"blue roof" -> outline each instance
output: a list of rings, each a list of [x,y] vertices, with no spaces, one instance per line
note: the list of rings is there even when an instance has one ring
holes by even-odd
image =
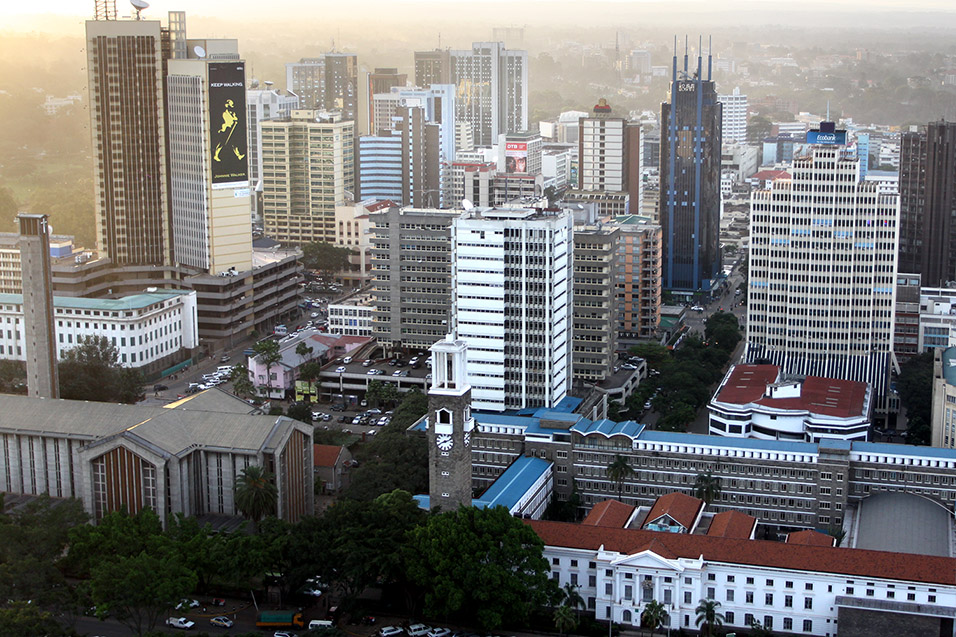
[[[54,307],[105,311],[118,311],[142,309],[177,296],[189,294],[190,290],[158,289],[154,291],[129,295],[116,299],[56,296],[53,297]],[[3,293],[0,296],[0,304],[22,304],[23,294]]]
[[[577,414],[543,408],[538,408],[533,415],[538,418],[566,422],[576,422],[582,417]]]
[[[814,443],[771,440],[764,440],[748,438],[735,438],[695,434],[645,430],[639,437],[644,441],[710,445],[760,450],[771,450],[795,453],[817,453],[818,445]]]
[[[411,496],[418,502],[419,509],[420,508],[430,512],[430,496],[426,494],[419,494]]]
[[[535,457],[521,456],[511,464],[479,498],[473,501],[474,505],[481,508],[487,508],[497,506],[503,506],[510,511],[516,506],[523,495],[528,492],[536,481],[544,475],[553,464],[545,459]]]
[[[942,351],[941,355],[942,361],[942,369],[944,377],[947,383],[951,385],[956,385],[956,347],[948,347]]]
[[[818,444],[820,448],[838,449],[847,450],[851,449],[851,441],[849,440],[822,438]]]
[[[578,408],[583,401],[583,399],[570,396],[566,396],[552,409],[556,411],[572,412]]]
[[[522,427],[526,427],[536,420],[529,416],[524,416],[510,415],[502,413],[486,412],[471,412],[476,422],[484,424],[489,424],[504,425]]]
[[[852,448],[854,451],[866,453],[899,454],[938,458],[952,460],[956,460],[956,450],[952,449],[924,446],[883,443],[866,442],[852,442]]]
[[[626,421],[618,423],[607,419],[597,421],[593,421],[583,418],[570,428],[571,430],[580,434],[585,435],[593,433],[600,433],[607,437],[615,435],[625,435],[635,439],[641,436],[645,426],[633,421]]]

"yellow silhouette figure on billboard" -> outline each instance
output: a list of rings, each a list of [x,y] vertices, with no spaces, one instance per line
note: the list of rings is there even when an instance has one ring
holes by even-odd
[[[218,131],[219,136],[226,135],[225,140],[217,144],[213,159],[217,162],[221,162],[220,153],[223,148],[229,146],[233,135],[238,125],[239,121],[238,117],[235,112],[235,102],[231,99],[226,99],[224,110],[222,114],[222,124]],[[243,153],[236,142],[232,142],[231,150],[240,161],[245,157],[245,153]]]

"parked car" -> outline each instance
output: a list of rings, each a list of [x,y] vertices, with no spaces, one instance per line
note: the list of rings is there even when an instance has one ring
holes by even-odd
[[[221,362],[225,363],[230,361],[231,359],[231,357],[227,354],[225,354],[221,356]]]
[[[428,637],[448,637],[452,632],[450,629],[442,627],[433,628],[428,634]]]
[[[351,356],[347,356],[342,359],[343,364],[345,364],[346,365],[351,363],[353,359]]]
[[[703,306],[695,305],[691,307],[691,310],[699,312],[703,312],[704,310]]]
[[[338,418],[337,422],[342,423],[346,423],[350,421],[350,417],[346,415],[342,415]]]
[[[385,626],[380,629],[378,633],[379,637],[399,637],[405,634],[402,628],[394,626]]]
[[[406,630],[407,635],[410,637],[424,637],[429,634],[432,629],[428,626],[423,624],[411,624]]]
[[[200,605],[199,601],[194,599],[183,599],[176,607],[177,610],[187,610],[193,608],[198,608]]]
[[[167,385],[161,384],[157,384],[153,386],[154,392],[165,391],[169,389]]]
[[[170,617],[165,621],[166,625],[175,628],[185,630],[189,630],[193,628],[195,624],[195,622],[189,620],[185,617]]]
[[[369,367],[373,365],[374,364],[374,360],[372,359],[368,359],[362,362],[363,367]]]
[[[361,416],[356,416],[352,419],[351,424],[354,425],[358,425],[362,424],[363,417]]]
[[[394,377],[397,377],[402,375],[403,370],[397,370],[392,373],[393,378]]]
[[[343,373],[345,372],[347,368],[344,366],[340,366],[335,369],[335,373]]]
[[[340,403],[339,403],[332,405],[330,408],[331,411],[345,411],[345,405]]]
[[[224,616],[218,616],[210,619],[210,623],[212,626],[224,628],[231,628],[234,622],[226,617]]]

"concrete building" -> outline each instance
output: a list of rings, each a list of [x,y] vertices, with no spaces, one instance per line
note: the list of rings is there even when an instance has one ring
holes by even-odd
[[[899,268],[901,272],[920,274],[923,285],[938,287],[956,279],[956,224],[953,220],[956,208],[956,123],[942,121],[929,123],[924,132],[902,134],[899,159],[900,222]],[[881,164],[885,161],[881,153]]]
[[[652,223],[646,217],[629,216],[615,218],[613,224],[620,229],[621,235],[618,247],[618,257],[617,308],[615,312],[618,348],[623,349],[636,345],[638,341],[651,339],[656,334],[661,321],[661,255],[662,231],[660,226]]]
[[[412,349],[418,350],[429,347],[449,333],[451,294],[451,223],[462,211],[390,207],[370,214],[371,228],[374,315],[372,328],[374,337],[389,350]]]
[[[321,480],[323,492],[328,495],[338,495],[348,488],[350,481],[350,469],[352,465],[352,455],[347,447],[331,445],[314,444],[314,470],[316,478]]]
[[[718,100],[722,105],[722,128],[723,144],[747,142],[748,106],[747,96],[740,93],[739,87],[735,87],[732,93],[718,96]]]
[[[345,302],[328,305],[328,331],[333,334],[368,337],[372,337],[372,324],[374,307],[371,303],[371,295],[366,295],[350,299]]]
[[[93,159],[93,183],[97,245],[102,254],[118,265],[166,265],[172,262],[171,221],[169,215],[166,124],[163,42],[161,23],[157,20],[118,20],[114,18],[86,22],[86,44]]]
[[[276,516],[292,523],[314,512],[312,427],[282,416],[251,415],[249,404],[214,388],[164,407],[151,407],[0,395],[0,409],[6,416],[0,424],[0,491],[12,494],[79,498],[94,521],[123,508],[132,515],[147,507],[154,510],[165,527],[176,515],[241,517],[234,498],[236,484],[243,469],[254,464],[273,474],[278,493]]]
[[[265,234],[279,242],[301,244],[318,241],[335,242],[335,205],[346,200],[346,193],[354,192],[354,122],[344,120],[339,114],[310,110],[297,110],[287,119],[262,122],[263,156],[263,213]]]
[[[450,60],[451,52],[447,49],[437,49],[433,51],[418,51],[414,52],[415,82],[416,86],[429,86],[433,84],[447,84],[452,82],[451,75],[452,70]]]
[[[702,57],[698,55],[696,71],[688,67],[688,57],[685,53],[683,73],[678,74],[676,52],[673,61],[670,101],[661,105],[661,121],[659,217],[663,232],[662,257],[663,288],[688,297],[700,292],[709,294],[716,284],[722,265],[719,237],[720,191],[720,164],[722,137],[722,107],[711,79],[711,58],[709,54],[705,81]]]
[[[633,123],[622,117],[612,117],[611,107],[602,97],[590,116],[581,118],[579,123],[578,156],[578,186],[571,196],[578,197],[578,193],[605,193],[609,195],[626,193],[628,197],[627,209],[623,211],[602,208],[602,214],[640,214],[643,199],[642,162],[642,131],[640,123]]]
[[[528,131],[525,132],[502,133],[497,137],[498,151],[497,169],[499,173],[520,173],[532,175],[542,174],[542,153],[543,143],[539,134]]]
[[[22,269],[23,292],[21,296],[22,314],[14,323],[23,323],[23,350],[25,354],[28,394],[33,397],[59,398],[57,355],[55,344],[54,311],[48,217],[44,215],[34,215],[22,213],[17,216],[20,229],[19,241]],[[16,350],[21,349],[18,329]],[[12,349],[12,342],[7,345]]]
[[[402,170],[405,156],[410,153],[410,149],[404,149],[402,136],[391,131],[381,131],[385,134],[358,137],[358,161],[356,183],[357,197],[379,201],[389,200],[403,206],[405,192],[408,188],[408,183]]]
[[[348,258],[352,269],[338,274],[346,284],[356,288],[368,284],[371,278],[371,245],[370,214],[395,205],[393,201],[381,201],[368,200],[355,203],[346,201],[336,206],[336,228],[337,232],[335,246],[345,247],[353,251]]]
[[[553,188],[556,193],[562,193],[568,189],[570,185],[572,158],[572,150],[567,147],[552,145],[544,145],[542,152],[542,174],[544,178],[544,189]]]
[[[772,190],[755,192],[752,197],[747,323],[746,361],[778,364],[787,375],[813,375],[870,383],[877,398],[876,409],[884,409],[883,399],[887,394],[893,339],[899,204],[897,197],[879,193],[875,184],[859,180],[859,160],[844,155],[841,145],[831,142],[811,145],[807,155],[794,160],[791,180],[777,180]],[[839,140],[843,133],[824,123],[819,134]]]
[[[373,72],[366,73],[367,85],[367,124],[366,133],[372,135],[376,133],[378,128],[374,126],[374,97],[377,95],[390,93],[391,89],[405,87],[407,83],[407,74],[399,73],[397,68],[375,68]]]
[[[618,294],[617,288],[620,277],[620,243],[622,234],[619,227],[591,225],[581,226],[575,225],[574,230],[572,332],[572,382],[592,385],[603,381],[613,374],[617,354]]]
[[[931,441],[932,447],[944,447],[950,449],[956,449],[956,347],[948,347],[935,350],[934,355],[934,369],[932,403]]]
[[[866,383],[810,376],[803,379],[785,379],[781,377],[780,369],[773,365],[734,365],[728,371],[708,406],[710,416],[709,433],[713,435],[774,440],[792,440],[819,442],[823,439],[867,441],[872,407],[872,391]]]
[[[258,81],[253,79],[251,87],[246,91],[248,149],[249,186],[252,196],[254,217],[261,223],[261,181],[262,171],[261,122],[273,119],[289,118],[292,111],[299,108],[299,97],[292,93],[271,88],[271,82],[265,82],[266,88],[260,90]]]
[[[929,288],[925,287],[920,289],[919,310],[919,319],[918,352],[922,353],[930,350],[946,348],[951,345],[952,334],[956,334],[956,289],[946,288]]]
[[[251,266],[252,238],[248,160],[247,111],[245,103],[245,63],[239,60],[237,40],[188,40],[191,57],[198,46],[206,53],[204,58],[170,60],[167,64],[167,110],[169,153],[170,202],[175,262],[217,275],[224,272],[248,270]]]
[[[473,209],[454,219],[451,238],[453,323],[450,332],[468,345],[467,374],[475,408],[495,411],[557,405],[570,390],[573,298],[573,219],[569,213],[547,213],[526,209]]]
[[[730,171],[735,174],[738,183],[742,183],[758,171],[759,163],[759,152],[757,146],[744,144],[732,144],[725,141],[722,147],[721,166],[722,171]]]
[[[299,96],[299,109],[310,110],[339,111],[343,120],[355,122],[358,114],[358,67],[356,54],[333,52],[323,54],[316,58],[303,58],[296,62],[286,64],[286,89]]]
[[[921,308],[921,291],[919,275],[902,273],[897,275],[896,286],[896,297],[894,319],[894,340],[893,353],[895,361],[893,366],[897,369],[903,364],[922,351],[919,345],[920,338]]]

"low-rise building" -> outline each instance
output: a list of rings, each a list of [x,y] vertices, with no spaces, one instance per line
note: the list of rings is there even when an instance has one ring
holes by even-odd
[[[323,333],[311,327],[284,337],[279,342],[279,361],[267,365],[266,357],[259,354],[249,356],[248,363],[249,377],[257,391],[264,396],[280,399],[285,398],[288,392],[293,391],[302,365],[313,360],[325,364],[337,358],[349,355],[369,343],[370,338]],[[303,344],[307,350],[304,354],[298,351]]]
[[[850,440],[867,440],[872,404],[872,390],[867,383],[828,378],[807,377],[803,380],[782,378],[779,366],[771,365],[735,365],[728,371],[708,407],[710,416],[709,430],[711,435],[772,440],[793,440],[817,442],[823,439]]]
[[[372,320],[374,312],[371,295],[361,295],[336,304],[329,304],[328,311],[329,332],[340,335],[372,337]]]
[[[352,465],[352,455],[347,447],[334,445],[314,444],[314,470],[316,478],[321,480],[323,494],[337,495],[349,486],[349,470]]]

